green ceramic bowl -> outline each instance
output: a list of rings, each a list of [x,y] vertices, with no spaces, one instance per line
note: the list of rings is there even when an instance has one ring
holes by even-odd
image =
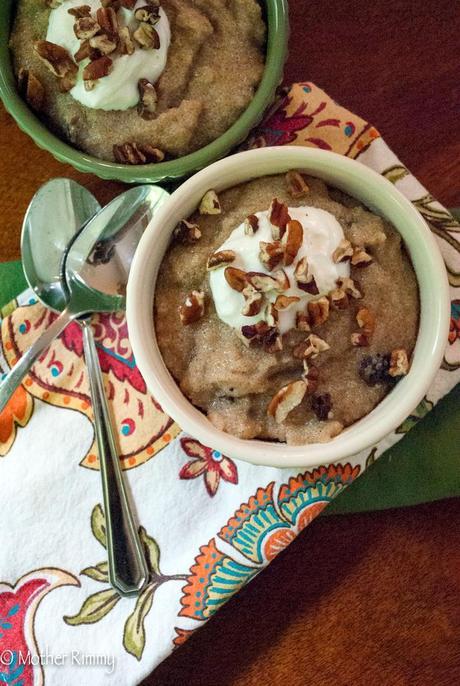
[[[287,52],[288,24],[287,0],[263,0],[268,28],[266,55],[266,64],[262,80],[252,102],[235,123],[219,138],[197,151],[178,159],[158,164],[129,166],[100,160],[70,146],[51,132],[33,113],[17,92],[8,46],[9,31],[15,4],[14,0],[0,0],[0,97],[9,113],[13,116],[19,127],[31,137],[38,146],[49,151],[57,160],[71,165],[80,171],[92,173],[104,179],[114,179],[129,183],[155,182],[178,179],[202,168],[225,155],[246,138],[250,130],[260,121],[265,110],[273,101],[276,89],[282,78],[283,68]]]

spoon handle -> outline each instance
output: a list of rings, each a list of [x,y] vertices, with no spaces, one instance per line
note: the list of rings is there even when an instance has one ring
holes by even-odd
[[[52,342],[70,322],[73,318],[72,314],[66,308],[39,337],[10,370],[4,378],[0,385],[0,412],[3,410],[15,391],[21,383],[24,377],[31,368],[40,355]]]
[[[91,326],[88,319],[82,319],[84,351],[88,372],[102,480],[108,555],[108,572],[111,585],[123,596],[137,595],[146,583],[149,575],[144,552],[141,544],[128,499],[120,466],[118,453],[104,387],[102,375]]]

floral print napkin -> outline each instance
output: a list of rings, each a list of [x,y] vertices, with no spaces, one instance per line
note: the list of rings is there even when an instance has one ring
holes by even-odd
[[[123,315],[101,315],[94,318],[95,333],[107,389],[119,433],[120,457],[136,508],[151,572],[151,582],[137,599],[120,598],[108,584],[105,529],[87,376],[82,354],[81,328],[73,322],[42,356],[0,416],[0,474],[2,493],[0,583],[0,682],[20,686],[78,686],[82,683],[135,685],[286,547],[320,512],[415,422],[405,423],[374,448],[335,465],[324,465],[310,471],[256,467],[232,459],[185,435],[150,396],[134,360]],[[442,366],[429,392],[411,418],[421,417],[460,380],[460,287],[459,224],[417,181],[391,151],[373,126],[340,106],[314,84],[297,83],[286,91],[248,141],[247,146],[282,145],[308,145],[345,154],[380,172],[414,203],[436,236],[450,276],[452,304],[452,325]],[[6,371],[54,317],[26,291],[2,311],[0,366]]]

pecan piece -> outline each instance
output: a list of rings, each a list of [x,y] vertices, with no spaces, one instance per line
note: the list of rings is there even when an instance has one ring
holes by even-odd
[[[313,396],[312,401],[312,409],[320,421],[324,421],[332,418],[332,404],[331,397],[329,393],[323,393],[325,394],[317,395]]]
[[[115,9],[109,6],[110,7],[102,7],[97,10],[96,18],[101,28],[101,32],[107,36],[111,41],[117,43],[118,41],[118,34],[119,28],[117,15]]]
[[[353,248],[351,244],[347,239],[342,239],[332,254],[332,258],[334,263],[339,263],[347,261],[351,259],[354,253]]]
[[[142,49],[160,49],[160,38],[158,33],[154,27],[150,24],[143,22],[138,25],[138,27],[133,33],[133,38],[135,39]]]
[[[257,231],[259,227],[259,219],[255,214],[251,214],[245,219],[244,226],[244,233],[247,235],[254,235]]]
[[[352,266],[358,267],[360,268],[368,266],[373,260],[372,256],[367,253],[364,248],[360,247],[355,247],[351,258],[351,262]]]
[[[306,340],[294,348],[293,355],[298,359],[305,359],[309,357],[315,358],[322,352],[329,350],[330,348],[329,344],[318,336],[314,334],[310,334]]]
[[[284,263],[286,267],[293,263],[302,244],[303,238],[303,228],[301,223],[296,220],[290,220],[286,226],[286,238],[284,258]]]
[[[136,5],[136,0],[119,0],[121,6],[125,8],[130,10],[134,9],[135,3]],[[104,0],[102,0],[102,1],[101,5],[107,3],[107,5],[111,5],[114,1],[115,0],[105,0],[105,3],[104,2]]]
[[[243,338],[243,342],[250,347],[257,346],[263,346],[266,352],[273,353],[282,349],[282,342],[276,327],[270,325],[263,321],[260,321],[252,325],[246,325],[242,327],[241,332]]]
[[[270,275],[260,272],[249,272],[245,275],[248,281],[256,290],[263,292],[268,292],[272,290],[279,290],[279,283],[277,279]]]
[[[227,282],[232,289],[237,291],[242,292],[245,287],[247,283],[246,278],[246,273],[242,270],[238,269],[234,267],[226,267],[224,273],[225,278]]]
[[[312,326],[319,326],[325,323],[329,317],[329,301],[327,297],[322,297],[317,300],[311,301],[308,302],[307,307],[309,317],[309,321]]]
[[[263,304],[264,298],[263,294],[258,291],[252,286],[249,284],[243,289],[242,293],[245,299],[245,303],[241,313],[245,316],[255,316],[260,313]]]
[[[93,82],[108,75],[112,69],[113,63],[111,59],[105,55],[93,61],[89,62],[83,70],[82,76],[84,81],[91,81]]]
[[[309,279],[308,283],[297,282],[297,286],[299,289],[312,295],[319,295],[319,290],[317,286],[316,281],[312,274],[308,277]]]
[[[369,346],[370,340],[369,336],[365,332],[361,331],[352,333],[350,338],[352,346],[359,347],[365,347]]]
[[[346,294],[351,295],[351,297],[355,299],[359,299],[363,297],[362,293],[359,289],[358,285],[350,278],[348,277],[338,278],[337,281],[338,288],[343,290]]]
[[[269,220],[272,225],[272,236],[274,240],[280,240],[283,236],[286,230],[286,226],[290,219],[287,205],[276,198],[274,198],[271,203]]]
[[[271,271],[277,266],[279,265],[283,258],[284,254],[284,249],[280,242],[277,241],[270,243],[260,241],[259,244],[260,249],[259,258],[264,267]]]
[[[116,161],[126,164],[130,164],[135,165],[140,164],[155,163],[163,161],[165,156],[163,152],[149,144],[139,145],[135,143],[124,143],[126,144],[116,145],[113,146],[113,153]]]
[[[38,56],[52,73],[56,76],[61,79],[65,78],[75,83],[78,70],[78,66],[73,60],[68,51],[61,46],[45,40],[41,40],[34,43],[34,50]]]
[[[349,304],[349,300],[346,292],[339,288],[340,289],[335,289],[328,294],[329,299],[331,307],[338,310],[343,310],[348,308]]]
[[[75,17],[76,18],[80,18],[87,17],[91,15],[91,7],[88,5],[83,5],[76,7],[72,7],[67,10],[69,14]]]
[[[118,31],[119,45],[120,53],[123,55],[131,55],[135,52],[135,47],[132,39],[130,31],[128,27],[120,27]]]
[[[289,278],[284,270],[285,269],[281,269],[276,271],[273,275],[276,280],[277,280],[279,285],[278,290],[284,291],[289,289],[290,287],[290,283]]]
[[[286,173],[286,181],[289,194],[294,198],[299,198],[304,196],[308,194],[309,188],[303,176],[297,171],[292,170]]]
[[[301,403],[307,391],[307,383],[302,379],[295,381],[288,384],[279,390],[272,399],[267,409],[268,415],[273,417],[278,424],[283,423],[291,411]]]
[[[41,110],[43,106],[45,98],[45,91],[43,86],[39,80],[31,70],[21,68],[18,73],[18,84],[19,90],[31,108],[37,111]]]
[[[236,253],[231,250],[226,250],[222,251],[218,251],[209,256],[207,263],[207,270],[213,270],[220,267],[227,266],[233,262],[236,257]]]
[[[299,302],[300,298],[298,296],[294,296],[278,295],[274,303],[274,308],[279,311],[290,309],[289,308],[293,305]]]
[[[114,41],[112,41],[107,35],[103,34],[101,35],[97,35],[89,39],[89,44],[90,48],[98,51],[101,56],[110,54],[115,51],[117,47],[117,43]]]
[[[156,90],[153,84],[146,79],[140,79],[138,82],[138,89],[140,98],[137,110],[138,113],[143,119],[148,120],[153,119],[156,111],[158,98]]]
[[[89,15],[77,18],[74,24],[74,32],[77,38],[81,40],[86,40],[91,38],[97,34],[101,27],[97,21]]]
[[[267,323],[271,327],[277,327],[279,320],[279,314],[275,307],[273,303],[269,303],[266,308],[265,316]]]
[[[409,368],[409,361],[407,353],[405,349],[396,349],[391,352],[390,363],[389,367],[388,372],[391,377],[397,377],[407,375]]]
[[[184,326],[189,325],[199,320],[203,316],[205,307],[204,306],[204,292],[193,290],[186,298],[184,304],[179,306],[179,313],[181,321]]]
[[[199,208],[199,213],[202,215],[216,215],[221,214],[222,211],[219,199],[216,192],[211,189],[205,193],[200,203]]]
[[[360,329],[362,329],[364,333],[368,334],[370,336],[374,333],[375,327],[375,317],[373,313],[367,308],[360,308],[356,315],[356,320]]]
[[[160,18],[159,13],[159,4],[158,6],[147,4],[147,5],[137,8],[134,15],[136,20],[154,25],[158,22]]]
[[[306,256],[303,256],[297,263],[295,267],[294,273],[295,279],[296,277],[297,282],[304,283],[308,283],[310,279],[308,272],[308,262]]]
[[[196,243],[201,237],[201,231],[198,225],[190,222],[184,219],[180,221],[173,231],[173,238],[178,242],[185,244],[191,245]]]

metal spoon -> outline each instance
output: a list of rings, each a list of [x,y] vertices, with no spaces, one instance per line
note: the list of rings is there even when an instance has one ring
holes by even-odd
[[[114,200],[96,215],[77,236],[69,248],[65,261],[65,274],[68,290],[68,303],[62,313],[10,372],[0,388],[0,407],[4,396],[8,397],[38,356],[72,319],[91,312],[105,312],[123,309],[125,300],[125,292],[130,265],[140,237],[155,211],[169,195],[161,188],[146,185],[131,189]],[[147,580],[148,572],[139,538],[131,514],[113,438],[104,428],[111,425],[102,382],[97,376],[90,375],[92,390],[99,400],[93,404],[94,414],[100,416],[101,422],[95,422],[100,458],[106,520],[110,583],[123,595],[137,594]],[[84,339],[88,345],[88,363],[96,365],[100,364],[89,339],[93,335],[89,326],[84,326]]]

